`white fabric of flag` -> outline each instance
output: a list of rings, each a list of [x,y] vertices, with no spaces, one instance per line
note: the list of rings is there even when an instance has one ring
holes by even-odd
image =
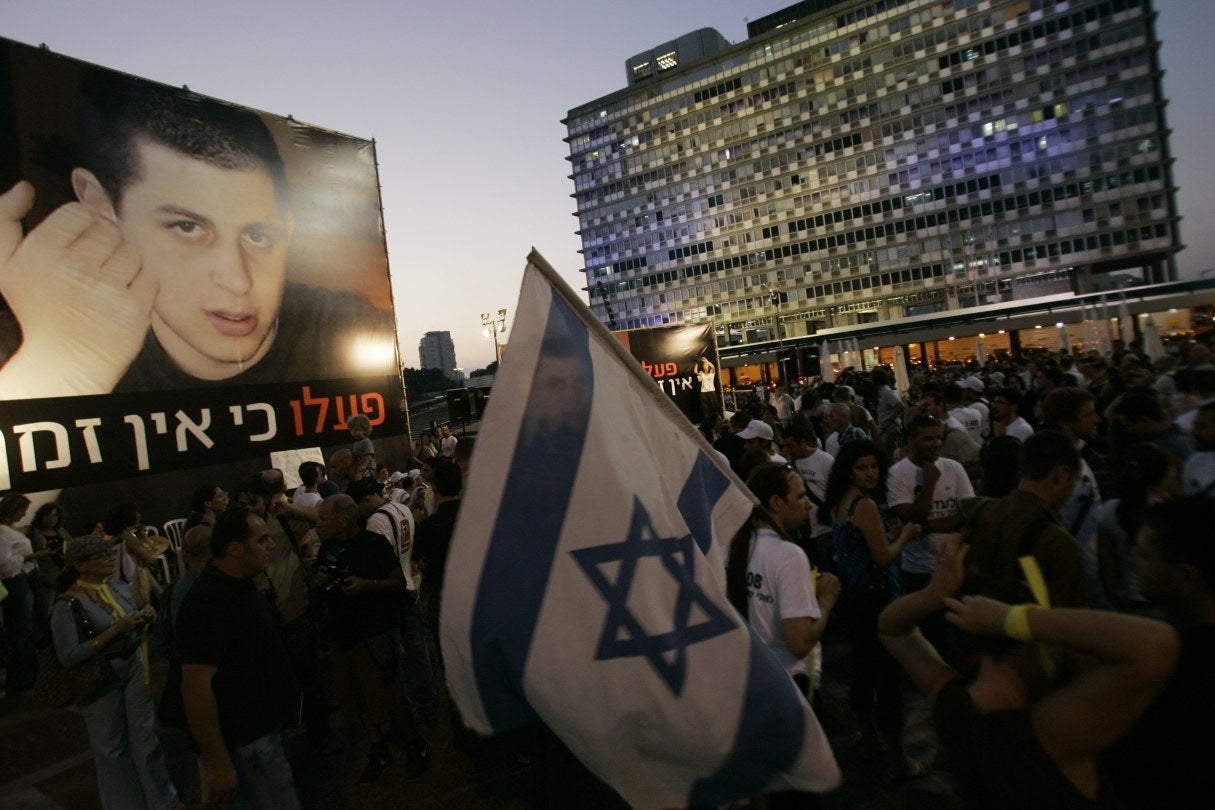
[[[682,414],[534,250],[528,259],[513,333],[478,438],[446,569],[441,618],[441,637],[450,691],[469,725],[481,733],[498,732],[542,719],[585,765],[637,808],[719,805],[778,787],[824,792],[838,785],[841,775],[822,729],[791,680],[726,599],[724,565],[729,539],[751,514],[753,498]]]

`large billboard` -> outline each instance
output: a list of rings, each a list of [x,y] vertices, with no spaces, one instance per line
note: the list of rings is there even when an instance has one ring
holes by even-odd
[[[720,363],[712,324],[687,324],[613,332],[615,336],[693,424],[721,416]]]
[[[149,523],[187,515],[190,491],[204,482],[229,487],[246,474],[266,468],[272,451],[350,445],[345,419],[355,412],[369,415],[381,459],[403,444],[405,416],[373,143],[72,60],[43,50],[0,39],[0,439],[0,488],[57,497],[69,511],[73,532],[89,527],[112,502],[135,500]]]

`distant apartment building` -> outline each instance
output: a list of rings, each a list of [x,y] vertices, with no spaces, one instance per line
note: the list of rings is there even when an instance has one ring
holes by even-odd
[[[1147,0],[809,0],[749,23],[747,40],[732,46],[710,29],[701,29],[626,60],[627,87],[570,110],[565,120],[587,287],[594,313],[612,328],[625,329],[713,319],[720,344],[787,339],[841,327],[1032,300],[1038,297],[1176,280],[1175,254],[1180,248],[1154,10]]]
[[[419,343],[420,368],[425,369],[440,369],[448,379],[455,380],[460,376],[456,371],[457,367],[454,345],[449,331],[432,331],[424,334]]]

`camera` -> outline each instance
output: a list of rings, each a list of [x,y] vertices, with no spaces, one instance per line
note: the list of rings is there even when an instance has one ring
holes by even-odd
[[[318,591],[324,594],[328,594],[341,591],[342,583],[350,574],[348,567],[338,563],[329,563],[318,566],[317,573],[325,575],[328,579],[322,584],[318,585]]]

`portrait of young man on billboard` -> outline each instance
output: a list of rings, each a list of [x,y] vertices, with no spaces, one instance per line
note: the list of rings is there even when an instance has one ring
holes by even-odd
[[[202,473],[224,482],[269,466],[269,452],[349,444],[344,418],[357,412],[369,416],[379,442],[397,441],[404,432],[403,401],[374,143],[70,59],[47,51],[0,39],[0,487],[34,493],[68,490],[87,515],[114,495],[171,494],[184,502],[162,506],[169,517],[187,513],[190,484]]]
[[[21,237],[21,221],[34,206],[35,188],[23,180],[0,196],[0,290],[21,330],[22,342],[0,371],[5,398],[191,388],[215,382],[252,383],[346,376],[352,335],[391,332],[391,314],[347,291],[310,287],[288,281],[288,252],[295,225],[283,158],[268,127],[256,112],[103,70],[94,70],[83,80],[77,103],[81,163],[70,170],[70,185],[77,201],[62,205]]]

